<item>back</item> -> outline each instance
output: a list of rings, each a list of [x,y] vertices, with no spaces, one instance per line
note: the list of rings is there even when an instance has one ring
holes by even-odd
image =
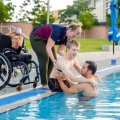
[[[82,94],[85,96],[97,96],[98,94],[98,90],[95,86],[94,88],[90,83],[79,83],[77,86],[80,91],[82,90]]]

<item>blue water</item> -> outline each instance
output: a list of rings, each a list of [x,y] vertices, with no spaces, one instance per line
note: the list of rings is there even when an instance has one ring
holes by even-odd
[[[77,94],[73,95],[67,95],[63,93],[60,93],[43,99],[39,101],[35,101],[31,103],[13,110],[6,112],[0,115],[0,120],[120,120],[120,73],[115,73],[117,74],[113,74],[103,79],[101,83],[100,82],[99,91],[100,92],[99,96],[88,101],[80,101],[78,96]]]

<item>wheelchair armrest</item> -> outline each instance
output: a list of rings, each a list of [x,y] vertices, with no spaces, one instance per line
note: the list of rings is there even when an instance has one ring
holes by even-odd
[[[8,53],[12,53],[17,54],[17,52],[11,48],[6,48],[2,50],[3,55],[4,54]]]
[[[23,52],[24,53],[28,53],[28,49],[22,48],[21,52],[22,50]]]

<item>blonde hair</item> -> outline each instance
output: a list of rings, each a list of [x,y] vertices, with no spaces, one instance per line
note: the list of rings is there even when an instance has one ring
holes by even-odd
[[[73,31],[78,30],[81,35],[82,29],[82,24],[80,23],[78,24],[73,24],[69,25],[68,29],[71,29]]]
[[[66,45],[66,49],[67,47],[68,49],[72,46],[80,47],[80,43],[74,40],[68,40],[68,41]]]

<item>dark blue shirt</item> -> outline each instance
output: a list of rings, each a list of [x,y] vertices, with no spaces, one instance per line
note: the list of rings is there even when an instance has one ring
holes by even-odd
[[[65,44],[66,46],[67,40],[66,34],[67,28],[62,26],[56,25],[50,25],[52,26],[52,30],[51,37],[55,42],[56,45]]]
[[[61,45],[62,44],[66,45],[67,41],[66,33],[67,29],[66,27],[53,24],[48,24],[46,25],[42,25],[38,27],[35,29],[34,28],[34,33],[38,36],[43,40],[47,41],[49,37],[51,37],[55,43],[57,45]]]

